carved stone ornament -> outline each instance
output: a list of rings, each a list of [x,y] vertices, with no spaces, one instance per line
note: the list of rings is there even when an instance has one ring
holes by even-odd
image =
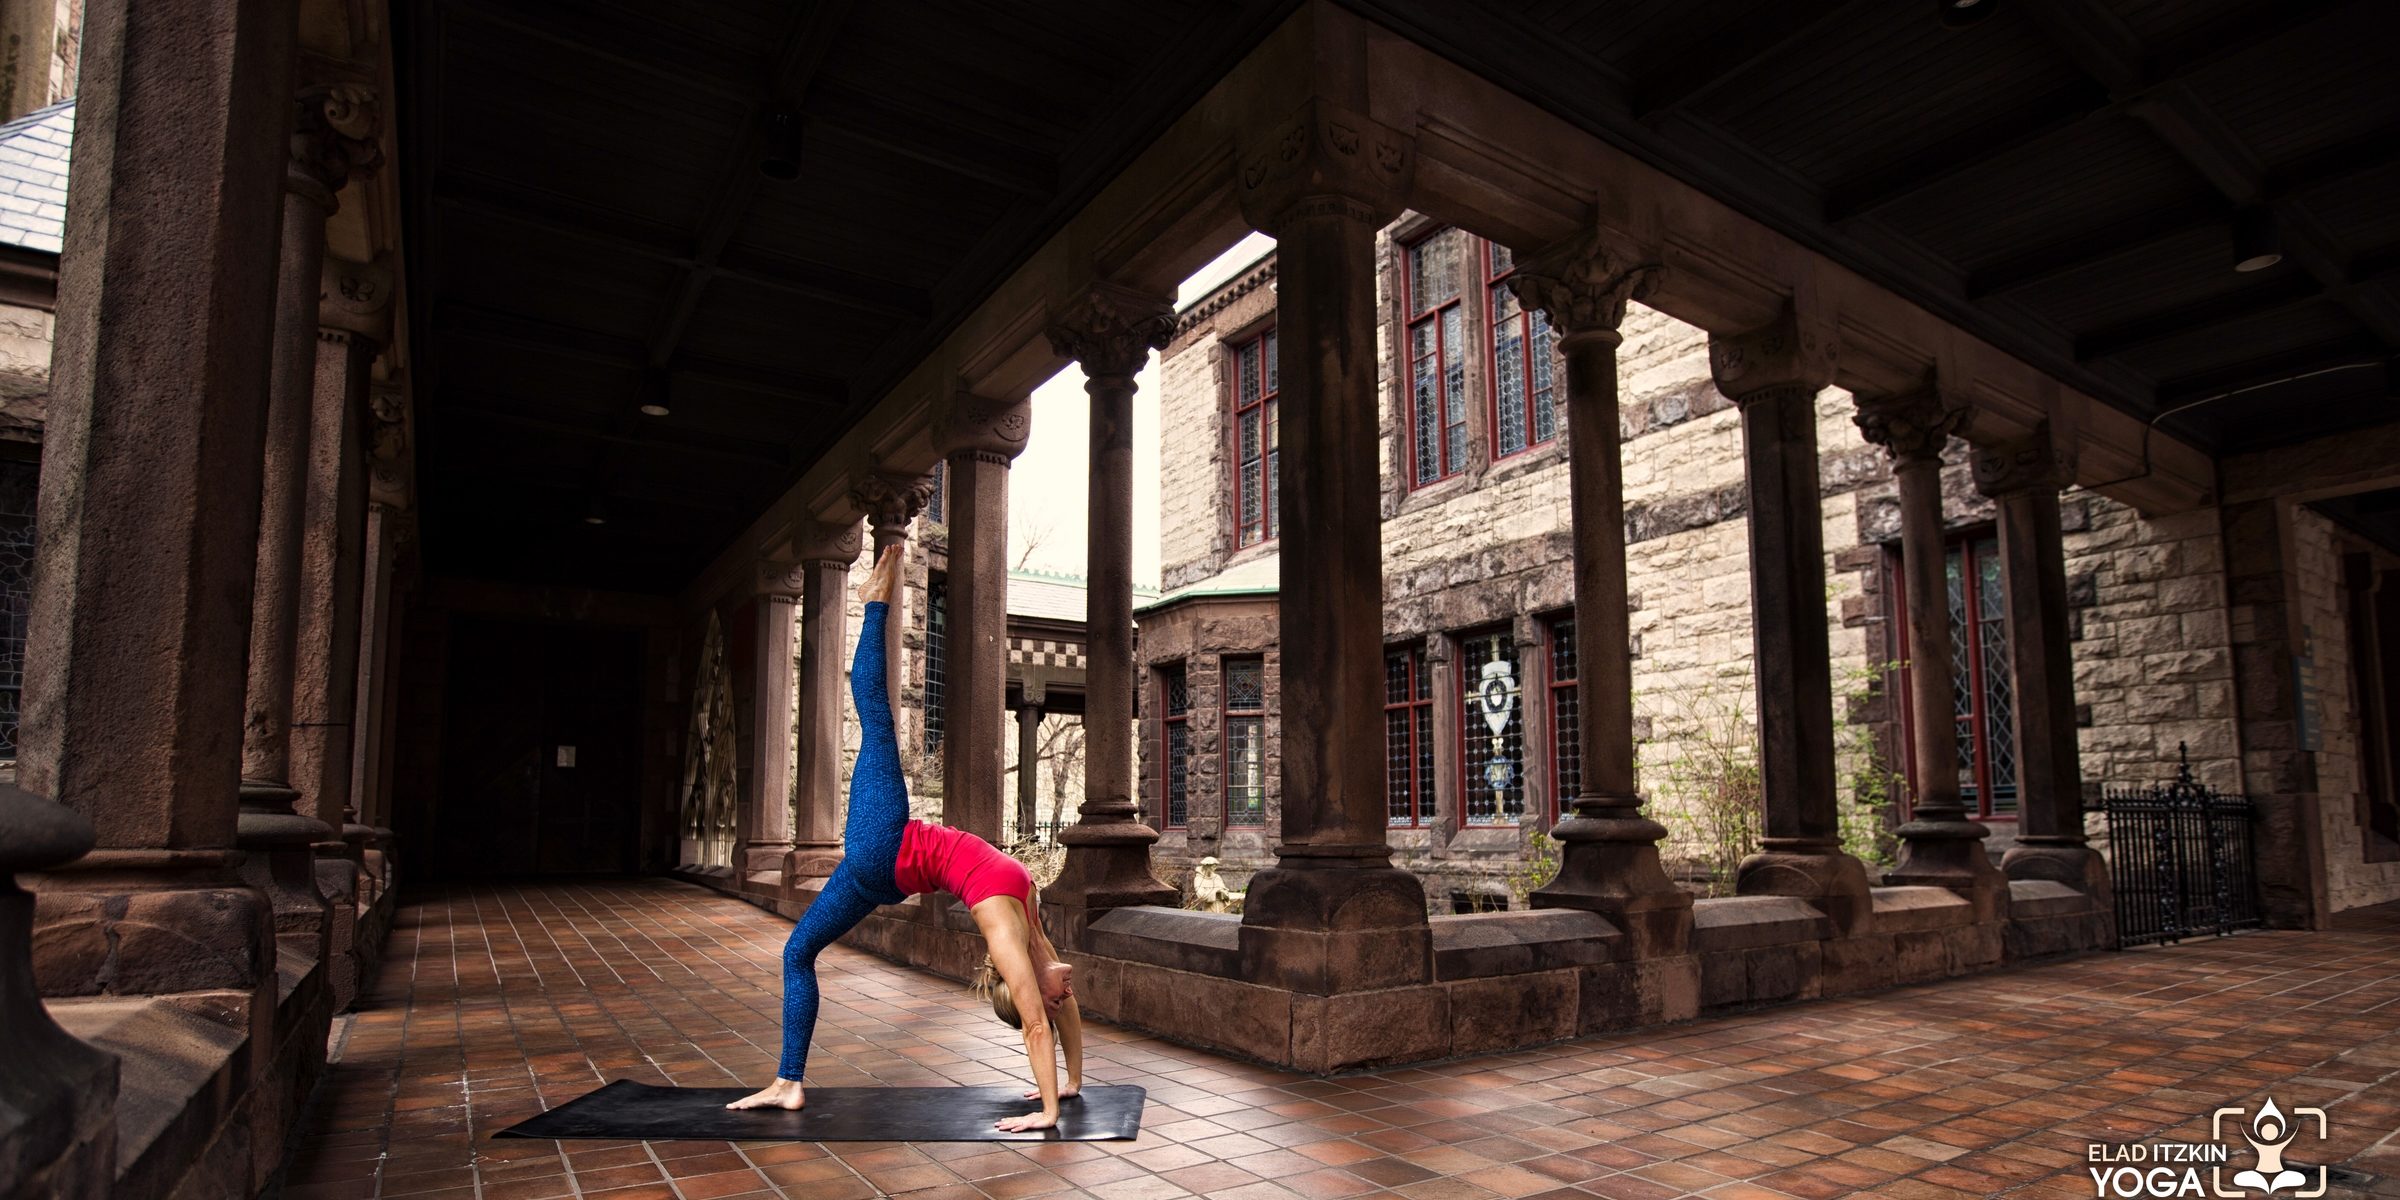
[[[817,521],[806,522],[794,535],[792,543],[793,556],[804,565],[814,563],[833,563],[846,566],[856,561],[862,549],[861,526],[856,520],[841,523]]]
[[[762,596],[800,597],[805,587],[804,565],[776,555],[760,559],[756,566],[754,594]]]
[[[1339,197],[1360,206],[1359,216],[1379,224],[1400,212],[1415,166],[1414,138],[1321,99],[1312,99],[1259,140],[1241,147],[1237,160],[1237,196],[1246,220],[1255,227],[1271,233],[1291,215],[1311,215],[1299,206],[1308,201]]]
[[[854,483],[850,496],[852,505],[867,516],[871,524],[879,528],[905,526],[916,517],[930,499],[933,485],[930,476],[908,476],[877,472],[863,475]]]
[[[358,334],[380,343],[388,340],[392,317],[395,284],[393,271],[382,262],[356,262],[327,254],[322,267],[319,318],[320,327]]]
[[[953,391],[935,415],[930,436],[937,451],[946,457],[966,451],[1001,462],[1013,460],[1024,450],[1030,437],[1030,398],[996,399],[961,389]]]
[[[1789,307],[1774,323],[1741,334],[1709,336],[1709,353],[1712,375],[1718,390],[1738,404],[1770,391],[1803,387],[1812,393],[1832,383],[1838,347],[1829,330],[1800,320]]]
[[[322,189],[326,204],[353,177],[370,173],[382,165],[378,112],[372,90],[354,82],[306,86],[296,97],[296,116],[290,143],[292,180]]]
[[[1972,472],[1977,491],[1989,498],[1997,499],[2041,489],[2061,490],[2074,480],[2077,459],[2072,447],[2061,448],[2054,443],[2047,420],[2028,434],[2008,441],[1976,446],[1972,459]]]
[[[1121,286],[1098,283],[1068,309],[1048,330],[1048,338],[1056,353],[1079,362],[1089,378],[1130,377],[1142,367],[1150,350],[1164,349],[1174,333],[1174,316],[1171,303]]]
[[[408,501],[409,453],[405,390],[399,383],[383,382],[370,385],[369,392],[371,423],[367,432],[370,473],[370,497],[374,502],[395,508],[405,507]]]
[[[1520,262],[1506,282],[1521,304],[1543,312],[1551,326],[1568,338],[1602,332],[1614,333],[1623,322],[1629,301],[1645,298],[1655,286],[1659,268],[1657,262],[1640,260],[1620,238],[1596,228]]]
[[[1965,400],[1941,388],[1930,375],[1921,386],[1898,394],[1857,396],[1854,420],[1865,441],[1884,447],[1895,464],[1921,460],[1938,461],[1950,437],[1958,433],[1970,412]]]

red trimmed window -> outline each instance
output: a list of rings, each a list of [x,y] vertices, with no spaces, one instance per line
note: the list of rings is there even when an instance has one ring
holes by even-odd
[[[1956,739],[1961,798],[1969,813],[1983,819],[2014,819],[2018,807],[2017,754],[2014,739],[2014,698],[2001,560],[1996,537],[1986,531],[1950,544],[1946,557],[1947,604],[1951,626],[1954,728],[1942,732]],[[1904,574],[1896,554],[1890,559],[1895,632],[1903,649],[1909,642]],[[1910,714],[1912,679],[1902,670],[1901,712]],[[1908,743],[1925,732],[1903,724]]]
[[[1434,763],[1430,677],[1422,644],[1387,648],[1385,662],[1388,824],[1392,827],[1418,827],[1432,818],[1434,809],[1433,775]]]
[[[1579,696],[1577,689],[1577,654],[1574,622],[1571,616],[1554,617],[1548,624],[1547,691],[1551,747],[1550,760],[1553,803],[1551,815],[1554,821],[1563,816],[1580,790]]]
[[[1162,749],[1162,808],[1165,828],[1178,829],[1187,826],[1189,814],[1189,691],[1184,663],[1174,663],[1160,668],[1160,701]]]
[[[1492,458],[1505,458],[1556,440],[1557,426],[1554,401],[1553,334],[1542,311],[1523,307],[1505,281],[1516,267],[1509,248],[1486,241],[1484,259],[1488,304],[1487,344],[1492,370]]]
[[[1245,548],[1276,537],[1279,444],[1277,338],[1273,328],[1235,348],[1233,401],[1234,521],[1237,548]]]
[[[1524,812],[1524,745],[1523,704],[1513,641],[1506,627],[1463,636],[1460,641],[1461,805],[1467,825],[1515,824]]]
[[[1461,256],[1465,235],[1454,228],[1439,231],[1405,248],[1404,306],[1407,314],[1410,452],[1409,478],[1412,486],[1423,486],[1462,472],[1467,462],[1466,400],[1464,371],[1466,343],[1460,299]]]
[[[1224,790],[1225,818],[1227,826],[1264,825],[1265,769],[1264,740],[1265,718],[1263,659],[1256,657],[1223,659],[1221,700],[1224,736]]]

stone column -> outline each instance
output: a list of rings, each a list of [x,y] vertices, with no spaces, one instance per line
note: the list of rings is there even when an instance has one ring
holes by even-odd
[[[1018,766],[1015,797],[1019,841],[1035,841],[1039,823],[1038,757],[1040,752],[1040,727],[1044,716],[1042,698],[1030,684],[1017,710]]]
[[[1688,948],[1692,899],[1665,874],[1657,849],[1667,830],[1644,814],[1636,786],[1633,690],[1616,353],[1627,303],[1647,293],[1655,277],[1655,267],[1614,237],[1598,230],[1521,263],[1509,284],[1522,304],[1543,311],[1565,356],[1575,564],[1575,631],[1580,791],[1553,833],[1562,846],[1558,877],[1531,898],[1536,907],[1577,907],[1605,914],[1626,933],[1634,957],[1681,956]]]
[[[806,589],[806,568],[787,560],[771,559],[759,564],[754,607],[756,624],[751,679],[748,780],[739,826],[743,837],[735,860],[741,879],[771,887],[778,887],[793,843],[793,789],[796,776],[793,729],[796,688],[795,612]]]
[[[258,1099],[276,1060],[273,910],[234,870],[244,671],[257,534],[264,402],[275,326],[279,197],[285,162],[297,7],[225,0],[94,1],[86,8],[76,141],[61,258],[17,784],[88,819],[97,849],[64,866],[19,874],[35,894],[34,979],[45,996],[141,996],[217,992],[200,1003],[222,1027],[249,1032],[228,1104],[251,1103],[253,1149],[280,1156],[284,1130],[272,1101]],[[324,1039],[292,1048],[323,1061]]]
[[[1133,790],[1134,634],[1132,619],[1132,403],[1135,375],[1172,334],[1175,319],[1167,301],[1102,283],[1073,305],[1048,332],[1055,352],[1082,365],[1090,398],[1085,793],[1076,824],[1058,834],[1067,856],[1060,877],[1044,891],[1044,902],[1063,910],[1052,931],[1079,946],[1083,929],[1097,910],[1131,905],[1175,903],[1179,893],[1159,882],[1150,871],[1149,851],[1159,834],[1140,820]]]
[[[2059,491],[2074,480],[2074,450],[2054,444],[2046,421],[2026,437],[1977,447],[1972,460],[1977,490],[1997,503],[2014,691],[2019,790],[2020,836],[2003,857],[2002,869],[2010,879],[2055,879],[2103,900],[2110,894],[2105,862],[2085,842]]]
[[[886,548],[905,542],[913,519],[923,510],[931,495],[931,478],[878,471],[861,477],[851,491],[851,505],[867,515],[874,559],[879,559]],[[900,721],[905,680],[904,647],[906,576],[902,577],[887,615],[886,636],[887,689],[898,725]]]
[[[1929,376],[1922,387],[1894,394],[1858,396],[1855,421],[1866,441],[1886,448],[1898,486],[1909,642],[1903,649],[1908,663],[1915,791],[1909,821],[1900,828],[1899,864],[1885,875],[1887,883],[1949,887],[1975,904],[1979,921],[1988,923],[2006,916],[2006,882],[1983,849],[1987,829],[1965,813],[1961,797],[1955,731],[1955,690],[1941,478],[1943,450],[1966,418],[1969,406]]]
[[[360,620],[360,648],[353,714],[352,780],[342,836],[357,852],[373,900],[379,900],[393,882],[387,807],[383,795],[384,767],[389,758],[388,711],[398,626],[395,599],[397,557],[406,529],[409,476],[405,393],[398,384],[386,383],[370,387],[370,425],[367,436],[368,494]]]
[[[316,880],[311,845],[334,838],[333,827],[313,816],[316,799],[293,788],[292,741],[302,610],[322,598],[305,596],[302,576],[315,409],[326,220],[336,209],[336,195],[354,172],[373,168],[378,161],[372,109],[359,88],[307,87],[299,94],[286,173],[268,405],[249,659],[239,845],[254,854],[242,869],[275,902],[278,937],[290,948],[324,961],[332,935],[329,908]]]
[[[949,538],[943,757],[944,823],[1001,843],[1002,781],[1005,768],[1007,643],[1007,506],[1010,463],[1023,450],[1030,433],[1030,400],[993,399],[962,392],[953,394],[934,422],[933,441],[947,459]]]
[[[1240,938],[1246,978],[1320,996],[1429,981],[1431,941],[1422,883],[1390,862],[1384,784],[1381,517],[1375,233],[1398,212],[1415,163],[1412,137],[1314,99],[1261,141],[1237,153],[1237,194],[1247,221],[1278,239],[1277,321],[1280,347],[1282,460],[1296,468],[1280,479],[1281,810],[1279,860],[1251,880]]]
[[[798,719],[792,848],[784,861],[783,880],[787,893],[805,879],[828,877],[842,859],[844,804],[841,781],[843,716],[848,700],[845,688],[847,633],[848,576],[861,548],[857,523],[813,523],[793,541],[801,579],[801,643],[796,705]]]
[[[1789,309],[1777,322],[1741,335],[1711,335],[1709,345],[1714,382],[1740,408],[1744,439],[1761,766],[1766,808],[1761,852],[1743,861],[1737,876],[1738,893],[1801,896],[1822,907],[1840,935],[1862,930],[1871,918],[1871,897],[1863,865],[1842,850],[1837,816],[1830,660],[1815,399],[1832,380],[1835,347],[1830,330],[1809,325]]]
[[[9,1030],[10,1050],[0,1057],[0,1189],[0,1195],[95,1200],[110,1195],[114,1181],[118,1064],[115,1058],[66,1033],[46,1010],[36,986],[31,951],[34,898],[16,885],[14,873],[61,866],[91,849],[95,841],[92,823],[83,816],[7,784],[0,784],[0,1027]]]

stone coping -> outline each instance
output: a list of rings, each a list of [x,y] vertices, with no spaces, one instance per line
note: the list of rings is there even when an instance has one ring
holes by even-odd
[[[1449,981],[1507,975],[1605,963],[1623,958],[1623,932],[1602,915],[1577,909],[1550,908],[1436,916],[1430,919],[1436,980]]]
[[[49,1014],[69,1033],[117,1057],[119,1074],[116,1120],[116,1195],[163,1195],[180,1184],[186,1194],[213,1194],[201,1180],[216,1179],[226,1184],[222,1195],[247,1194],[250,1166],[246,1139],[224,1139],[237,1147],[229,1162],[218,1146],[220,1129],[248,1097],[253,1087],[250,1036],[251,992],[227,991],[133,998],[84,997],[47,1001]]]
[[[2084,893],[2061,881],[2013,879],[2009,882],[2011,916],[2020,919],[2083,914],[2094,904]]]
[[[1935,886],[1881,886],[1872,889],[1872,933],[1932,931],[1972,924],[1975,916],[1973,903],[1947,888]]]
[[[1803,898],[1776,896],[1735,896],[1695,899],[1693,906],[1692,949],[1696,952],[1726,951],[1800,942],[1817,942],[1832,937],[1832,923],[1823,910]]]

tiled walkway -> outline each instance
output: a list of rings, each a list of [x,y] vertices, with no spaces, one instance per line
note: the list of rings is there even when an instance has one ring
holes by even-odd
[[[2258,1096],[2329,1109],[2333,1136],[2322,1157],[2295,1144],[2292,1161],[2342,1163],[2383,1183],[2336,1185],[2333,1195],[2400,1192],[2400,922],[2328,934],[2261,934],[2119,954],[1428,1067],[1322,1080],[1247,1065],[1099,1025],[1092,1031],[1090,1078],[1150,1088],[1145,1130],[1138,1142],[1035,1145],[491,1142],[491,1131],[618,1077],[705,1087],[764,1082],[779,1041],[777,961],[787,922],[685,884],[650,881],[419,890],[406,899],[377,988],[350,1025],[285,1196],[290,1200],[414,1196],[485,1200],[789,1197],[847,1200],[883,1193],[933,1200],[1051,1196],[1149,1200],[1195,1193],[1249,1200],[1352,1197],[1665,1197],[2093,1195],[2086,1144],[2158,1138],[2205,1141],[2208,1110]],[[952,984],[838,947],[826,960],[826,1008],[810,1078],[821,1084],[997,1084],[1024,1069],[1016,1037]]]

